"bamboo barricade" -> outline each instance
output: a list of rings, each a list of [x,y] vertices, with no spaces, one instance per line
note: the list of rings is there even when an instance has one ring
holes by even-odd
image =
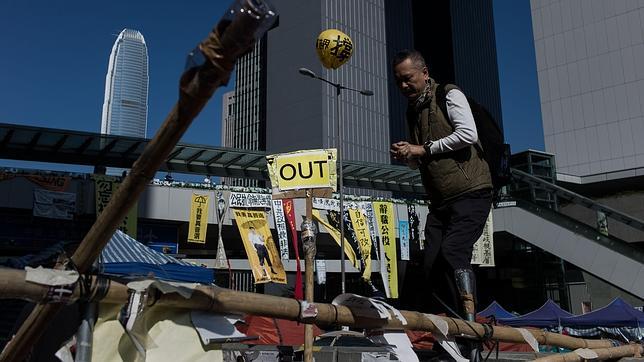
[[[637,344],[630,344],[621,346],[608,348],[590,349],[584,349],[562,354],[555,354],[536,359],[535,361],[544,362],[564,362],[575,361],[598,360],[610,360],[628,357],[641,357],[644,352],[644,346]]]
[[[187,299],[176,293],[166,294],[157,293],[154,298],[149,298],[147,303],[160,306],[185,309],[209,311],[221,313],[239,313],[293,320],[321,325],[338,325],[369,329],[404,329],[428,331],[434,333],[442,333],[431,320],[434,316],[413,311],[400,311],[408,323],[404,326],[396,317],[388,320],[360,317],[363,314],[344,306],[335,306],[331,304],[315,303],[318,313],[316,317],[302,320],[300,316],[300,302],[294,299],[246,292],[235,291],[220,287],[199,285],[194,291],[191,297]],[[37,302],[43,302],[49,287],[26,282],[24,270],[0,269],[0,299],[25,299]],[[490,339],[500,341],[516,343],[525,343],[525,339],[518,329],[501,326],[490,326],[447,317],[436,316],[448,324],[448,335],[476,338],[485,335],[485,328],[491,328],[492,333]],[[557,346],[573,350],[581,348],[599,350],[614,347],[610,340],[594,340],[577,338],[535,329],[526,329],[532,334],[539,344]],[[128,289],[125,285],[112,281],[102,303],[125,304],[128,299]],[[95,294],[97,277],[93,277],[93,287],[89,289],[91,296]],[[80,288],[76,286],[73,297],[80,298]]]
[[[189,69],[181,76],[179,99],[154,137],[134,164],[131,170],[85,237],[71,259],[76,268],[82,273],[87,271],[97,257],[129,210],[136,202],[145,188],[183,135],[193,120],[201,111],[217,88],[221,85],[227,83],[237,59],[252,47],[255,41],[255,31],[262,30],[266,17],[275,15],[262,0],[238,0],[244,10],[236,13],[232,19],[223,18],[199,46],[199,50],[205,58],[203,63]],[[11,343],[0,355],[0,361],[23,360],[42,334],[42,328],[61,308],[59,304],[38,304],[22,325]]]

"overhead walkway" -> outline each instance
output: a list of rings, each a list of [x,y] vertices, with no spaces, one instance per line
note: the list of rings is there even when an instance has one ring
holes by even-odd
[[[516,197],[509,203],[502,203],[494,211],[495,230],[508,232],[581,268],[610,283],[644,299],[644,257],[642,252],[625,241],[598,233],[595,229],[557,211],[557,202],[561,199],[602,213],[612,219],[644,232],[644,222],[618,211],[597,203],[590,199],[520,170],[512,169],[515,181],[529,185],[531,197],[519,192],[511,192],[509,198]],[[100,165],[108,167],[130,167],[150,140],[65,130],[31,127],[9,124],[0,124],[0,159],[11,159],[85,165]],[[160,170],[206,175],[251,178],[267,181],[265,152],[198,145],[180,144],[173,150]],[[345,161],[343,165],[344,185],[350,187],[401,192],[414,197],[425,198],[419,172],[401,166]]]

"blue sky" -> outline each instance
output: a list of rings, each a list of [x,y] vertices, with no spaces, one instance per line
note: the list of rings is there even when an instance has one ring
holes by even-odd
[[[126,27],[141,30],[148,46],[150,83],[149,88],[148,137],[152,137],[177,99],[177,83],[183,69],[186,54],[206,35],[228,6],[228,1],[184,2],[163,0],[155,1],[129,1],[115,0],[104,2],[69,0],[60,2],[40,0],[2,0],[0,4],[0,42],[3,54],[0,58],[0,122],[47,127],[99,132],[107,64],[112,45],[119,32]],[[503,111],[506,136],[515,151],[531,148],[543,149],[543,137],[541,127],[529,0],[494,0],[496,30]],[[220,145],[221,94],[231,88],[232,80],[228,87],[220,89],[183,137],[184,142],[212,145]],[[16,166],[15,162],[0,160],[0,166]]]

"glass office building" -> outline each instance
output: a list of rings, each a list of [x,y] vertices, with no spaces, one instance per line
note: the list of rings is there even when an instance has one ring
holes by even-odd
[[[138,30],[124,29],[118,36],[113,46],[110,56],[106,78],[105,93],[102,116],[101,133],[106,134],[139,137],[146,137],[147,122],[148,80],[148,60],[147,47],[143,36]]]

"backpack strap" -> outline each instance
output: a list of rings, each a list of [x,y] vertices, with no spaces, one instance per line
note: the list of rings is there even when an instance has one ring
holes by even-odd
[[[448,114],[446,104],[446,96],[448,92],[454,89],[460,90],[460,88],[453,84],[439,84],[437,87],[435,96],[436,98],[436,103],[443,113],[443,114],[452,127],[454,127]]]

